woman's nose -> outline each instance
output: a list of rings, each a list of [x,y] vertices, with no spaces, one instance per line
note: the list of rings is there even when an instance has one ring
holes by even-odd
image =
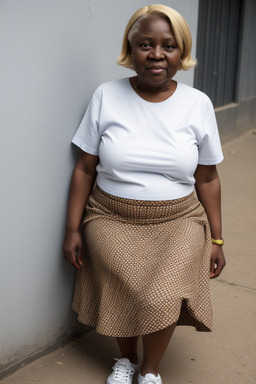
[[[162,48],[163,47],[157,46],[153,48],[152,49],[150,53],[150,58],[157,60],[160,60],[164,58],[164,54]]]

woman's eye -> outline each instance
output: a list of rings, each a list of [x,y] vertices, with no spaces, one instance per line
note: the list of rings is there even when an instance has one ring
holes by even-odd
[[[142,43],[141,42],[140,47],[145,48],[150,48],[151,46],[151,44],[149,43]]]
[[[174,45],[170,45],[172,44],[168,45],[170,44],[166,45],[166,49],[170,50],[175,48]]]

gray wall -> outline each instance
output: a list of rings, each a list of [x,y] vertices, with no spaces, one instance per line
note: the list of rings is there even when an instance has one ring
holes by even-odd
[[[244,0],[244,19],[242,27],[241,42],[240,62],[239,71],[238,96],[239,101],[256,95],[256,44],[255,40],[256,32],[256,25],[255,21],[256,17],[256,0]]]
[[[79,328],[70,308],[75,272],[62,260],[61,251],[69,180],[77,153],[70,143],[72,137],[82,116],[92,92],[99,83],[115,78],[129,76],[131,72],[115,64],[120,49],[123,30],[131,14],[146,2],[135,0],[71,0],[0,0],[0,80],[1,198],[0,231],[1,235],[0,302],[0,357],[2,374],[8,368],[77,332]],[[188,21],[195,41],[196,35],[198,0],[172,0],[163,2],[180,11]],[[179,80],[193,85],[193,71],[178,76]]]
[[[222,142],[227,141],[236,136],[250,129],[254,129],[256,126],[256,72],[255,68],[256,58],[256,47],[255,43],[256,29],[256,0],[243,0],[243,21],[242,21],[239,47],[239,64],[237,74],[237,90],[236,103],[217,109],[216,114],[220,132],[222,138]]]

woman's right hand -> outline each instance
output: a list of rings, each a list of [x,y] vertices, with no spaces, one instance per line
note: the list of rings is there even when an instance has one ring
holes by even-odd
[[[64,259],[78,270],[80,270],[82,265],[82,239],[79,230],[80,224],[83,216],[85,205],[93,188],[97,173],[96,168],[99,160],[98,156],[92,155],[82,151],[81,152],[79,159],[74,169],[72,176],[69,197],[66,225],[66,232],[62,248]]]
[[[68,230],[70,231],[66,231],[64,239],[62,248],[63,254],[64,259],[74,267],[78,270],[80,270],[83,264],[82,259],[82,240],[81,235],[79,231],[74,231]]]

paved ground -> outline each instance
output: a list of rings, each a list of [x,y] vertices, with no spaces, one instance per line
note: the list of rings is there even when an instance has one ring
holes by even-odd
[[[256,240],[255,234],[256,202],[256,133],[248,132],[239,138],[224,145],[225,160],[219,167],[219,172],[222,180],[225,247],[225,252],[227,260],[227,266],[220,279],[211,282],[212,296],[214,311],[214,332],[209,334],[199,333],[187,327],[179,327],[175,333],[161,366],[161,373],[164,383],[177,384],[193,383],[198,384],[256,384],[256,285],[255,272]],[[28,384],[32,383],[53,384],[103,384],[113,362],[113,357],[118,356],[118,351],[114,341],[110,338],[97,335],[91,331],[82,337],[31,363],[2,380],[2,384]]]

